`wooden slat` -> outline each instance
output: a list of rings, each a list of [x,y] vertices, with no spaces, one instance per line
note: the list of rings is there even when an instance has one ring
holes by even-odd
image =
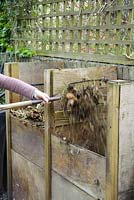
[[[122,18],[122,12],[123,11],[119,10],[117,12],[117,20],[116,24],[119,26],[121,26]],[[117,55],[120,55],[120,46],[117,44],[115,44],[115,50]],[[116,34],[115,35],[117,41],[121,36],[120,35],[120,31],[117,27],[116,32]],[[122,0],[120,0],[118,2],[120,6],[122,4]]]
[[[85,38],[75,37],[77,38],[71,37],[71,39],[64,37],[67,35],[65,34],[64,34],[62,38],[61,37],[60,42],[67,43],[74,43],[74,42],[82,44],[85,43],[92,45],[90,44],[107,44],[105,45],[109,44],[113,45],[114,44],[118,45],[122,45],[122,40],[119,38],[115,40],[110,39],[112,38],[108,38],[104,40],[103,40],[99,38],[99,33],[97,36],[96,40],[91,40],[93,39],[89,40],[88,38],[88,40]],[[16,37],[16,41],[27,41],[29,40],[34,41],[35,39],[38,41],[36,42],[43,41],[44,41],[44,38],[36,39],[37,38],[32,38],[32,39],[29,37],[25,38],[19,38],[17,39]],[[132,41],[129,39],[127,40],[125,40],[123,44],[126,45],[131,45]],[[53,42],[59,42],[59,38],[55,39],[51,38],[49,41],[52,43]],[[73,35],[74,31],[75,30],[70,30],[71,36]],[[54,29],[54,31],[58,32],[59,30]],[[90,29],[87,29],[87,31],[90,31]],[[64,32],[65,33],[66,31],[67,30],[63,30]],[[54,48],[53,51],[51,52],[54,52]],[[106,31],[108,31],[107,29]],[[128,53],[127,55],[129,55]]]
[[[133,9],[130,9],[129,12],[129,17],[128,18],[129,24],[132,24],[133,22],[133,18],[134,14],[133,13]],[[128,29],[128,36],[129,38],[133,38],[133,30],[132,29]],[[127,45],[126,54],[129,55],[130,55],[131,51],[131,45]],[[133,1],[131,0],[130,3],[131,7],[133,5]]]
[[[62,51],[65,52],[65,44],[66,32],[63,28],[62,33],[62,37],[60,41],[60,38],[59,39],[62,46]],[[67,25],[67,16],[62,16],[61,20],[62,18],[62,25],[61,23],[59,27],[58,27],[60,30],[60,27],[66,27]],[[66,13],[67,5],[67,3],[69,2],[65,1],[63,3],[64,9],[63,7],[64,13]],[[63,41],[61,41],[62,40],[63,38]],[[60,37],[60,35],[58,36]],[[59,11],[60,13],[60,10]]]
[[[111,13],[110,12],[106,12],[106,25],[110,26],[108,25],[110,25],[110,21]],[[109,31],[110,30],[106,29],[105,34],[105,40],[108,40],[109,36],[110,36]],[[110,43],[106,43],[108,44],[105,44],[105,54],[107,54],[108,48]]]
[[[39,29],[43,31],[50,30],[48,31],[55,30],[63,30],[61,31],[66,30],[72,31],[70,30],[74,31],[75,30],[79,31],[86,30],[94,30],[98,29],[106,31],[105,30],[107,29],[112,30],[116,29],[120,30],[125,29],[131,29],[133,28],[133,24],[127,24],[129,25],[124,24],[126,25],[113,25],[105,26],[107,25],[99,26],[92,26],[94,25],[90,26],[92,25],[88,26],[90,25],[86,26],[82,26],[70,27],[65,27],[67,26],[63,27],[64,26],[56,27],[50,27],[52,26],[43,28]],[[33,28],[29,30],[36,31],[37,31],[37,28],[33,27],[35,28]],[[15,38],[10,38],[13,40],[17,39],[17,37]],[[23,28],[22,31],[24,31]]]
[[[56,30],[56,41],[57,41],[55,45],[56,50],[58,51],[59,43],[60,43],[59,38],[59,32],[60,31]],[[56,27],[59,27],[59,18],[60,17],[56,16]],[[57,2],[56,7],[56,13],[60,12],[59,11],[59,2]]]
[[[66,12],[62,13],[64,12],[54,13],[52,13],[40,15],[40,17],[44,18],[49,17],[53,17],[58,16],[56,17],[61,16],[69,16],[74,15],[72,16],[79,15],[79,11],[75,11],[73,12],[70,11]],[[128,11],[126,10],[129,10],[134,9],[133,3],[132,5],[119,6],[113,7],[109,7],[105,9],[105,11],[110,12],[124,10]],[[36,16],[33,16],[29,15],[27,16],[20,16],[19,15],[18,20],[25,20],[32,19],[36,19]],[[90,6],[88,10],[83,10],[82,14],[85,15],[89,14],[93,14],[91,10],[90,12],[90,8],[91,8]],[[63,0],[57,0],[57,3],[60,3],[60,1],[63,2]],[[48,0],[46,4],[50,4],[48,2]],[[44,6],[44,1],[43,4]],[[53,3],[55,2],[50,2]]]
[[[51,39],[52,41],[52,30],[49,30],[49,40],[50,38],[49,43],[49,50],[52,51],[52,44]],[[53,4],[51,2],[50,7],[50,13],[53,13]],[[49,26],[51,27],[53,23],[53,19],[54,18],[50,17],[50,21]]]

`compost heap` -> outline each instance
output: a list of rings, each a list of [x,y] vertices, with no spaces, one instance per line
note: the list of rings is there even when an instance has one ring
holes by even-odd
[[[63,91],[63,95],[61,103],[64,111],[64,114],[69,120],[68,126],[60,126],[56,128],[54,134],[62,139],[67,143],[75,144],[93,151],[102,155],[105,155],[106,141],[106,131],[107,125],[106,121],[107,105],[106,101],[107,91],[106,81],[94,81],[92,82],[85,82],[81,84],[77,83],[78,84],[69,84],[67,88]],[[34,106],[27,106],[29,107],[13,110],[11,111],[13,115],[22,119],[25,123],[30,122],[34,126],[40,127],[44,128],[44,106],[40,104]]]
[[[14,115],[14,116],[23,120],[23,122],[28,123],[32,124],[31,125],[39,127],[44,128],[44,106],[40,104],[35,105],[37,106],[28,106],[24,108],[14,109],[11,110],[12,115]]]
[[[63,103],[64,111],[70,110],[69,115],[70,127],[70,133],[66,135],[65,136],[65,131],[58,131],[63,133],[64,134],[59,136],[65,138],[63,139],[70,143],[76,144],[83,147],[93,151],[102,155],[105,155],[106,149],[106,141],[107,119],[107,81],[103,80],[97,80],[95,81],[83,81],[74,83],[69,85],[66,92],[65,91],[64,99]]]

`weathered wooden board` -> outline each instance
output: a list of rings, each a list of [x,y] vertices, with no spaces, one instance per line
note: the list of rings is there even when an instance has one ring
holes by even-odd
[[[105,158],[85,149],[71,145],[67,144],[62,140],[51,134],[52,157],[52,169],[56,172],[61,175],[65,178],[84,191],[96,198],[103,197],[104,199],[105,193],[106,159]],[[21,155],[26,159],[40,167],[42,169],[44,169],[45,159],[45,153],[44,149],[43,138],[46,136],[43,134],[44,130],[34,127],[30,124],[25,122],[22,120],[12,116],[11,119],[12,146],[12,149],[16,152]],[[62,131],[64,131],[64,127],[62,127]],[[66,131],[67,126],[65,126]]]
[[[97,200],[97,199],[92,197],[92,196],[89,195],[85,192],[81,190],[73,184],[68,181],[58,174],[54,172],[52,174],[52,200]]]
[[[43,133],[43,129],[39,128],[36,127],[29,123],[25,121],[12,116],[11,119],[11,134],[12,142],[11,140],[12,145],[12,149],[14,150],[21,155],[22,155],[27,159],[34,163],[42,168],[43,168],[45,163],[44,158],[44,148],[43,139],[44,135]]]
[[[118,185],[118,189],[119,195],[118,199],[121,200],[130,200],[134,199],[134,83],[130,83],[132,84],[123,84],[119,87],[121,87],[120,92],[120,105],[119,124],[119,166]]]
[[[75,185],[79,187],[84,191],[85,191],[92,196],[97,199],[98,198],[103,199],[105,196],[105,186],[106,166],[106,160],[105,158],[85,149],[77,147],[73,145],[66,144],[60,139],[55,136],[52,136],[52,169],[62,176],[70,181]]]
[[[33,200],[45,200],[44,183],[45,179],[44,178],[44,173],[45,171],[22,156],[14,151],[12,151],[12,164],[13,184],[13,199],[20,200],[20,199]],[[62,199],[71,200],[94,200],[96,199],[92,197],[78,187],[77,187],[66,179],[53,171],[52,174],[52,200],[64,200]]]
[[[43,200],[45,199],[44,186],[44,181],[45,181],[44,177],[44,173],[45,171],[40,168],[36,165],[33,164],[33,163],[26,159],[24,157],[12,150],[12,179],[13,195],[13,199],[18,200],[22,199],[29,200]]]
[[[58,61],[49,62],[45,61],[40,63],[38,62],[39,63],[30,62],[26,63],[20,62],[18,63],[19,73],[19,77],[20,79],[25,81],[26,82],[31,84],[32,83],[43,83],[44,85],[44,69],[51,69],[49,68],[55,69],[60,68],[64,68],[64,63],[61,61],[56,62]]]
[[[116,80],[117,78],[117,68],[115,67],[104,67],[100,66],[102,67],[95,67],[85,68],[69,69],[57,70],[53,70],[53,80],[54,94],[56,93],[61,94],[67,85],[68,84],[72,82],[84,80],[84,79],[91,80],[97,79],[106,78],[110,80]]]

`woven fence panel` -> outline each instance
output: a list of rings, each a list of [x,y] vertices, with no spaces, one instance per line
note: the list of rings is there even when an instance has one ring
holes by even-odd
[[[133,16],[134,10],[134,0],[65,0],[67,1],[59,0],[38,0],[29,5],[29,11],[28,8],[22,9],[20,14],[17,20],[17,27],[13,31],[13,35],[12,39],[17,48],[20,47],[28,47],[38,50],[36,51],[44,52],[48,51],[53,52],[64,52],[87,53],[107,54],[120,55],[128,55],[133,52],[134,45],[134,20]]]

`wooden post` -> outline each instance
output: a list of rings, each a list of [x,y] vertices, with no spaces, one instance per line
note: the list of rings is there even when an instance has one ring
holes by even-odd
[[[106,186],[106,200],[113,200],[126,199],[128,200],[133,199],[134,192],[133,194],[134,181],[133,177],[134,157],[133,153],[134,151],[134,139],[133,135],[134,129],[133,122],[134,114],[133,109],[134,111],[134,97],[133,93],[134,89],[134,84],[123,80],[114,81],[109,83],[108,88],[108,125],[107,148],[107,155]]]
[[[108,85],[108,126],[107,145],[107,153],[106,176],[106,199],[109,200],[117,200],[118,198],[118,146],[119,128],[119,122],[118,124],[119,116],[119,101],[120,85],[117,83],[119,82],[110,82]]]
[[[12,166],[11,149],[11,126],[10,111],[7,111],[6,114],[6,137],[7,153],[7,183],[8,195],[8,199],[11,200],[12,198]],[[15,75],[13,76],[17,78],[18,74],[18,70],[16,70],[18,66],[17,66],[16,62],[14,65],[8,64],[5,65],[5,74],[9,76]],[[8,91],[6,91],[6,103],[11,103],[15,97],[15,101],[17,97],[15,94],[10,95],[12,94]],[[16,71],[16,75],[15,73]],[[14,95],[16,96],[13,96]]]
[[[50,103],[45,105],[45,131],[44,135],[45,153],[45,200],[51,200],[51,136],[53,129],[53,122],[54,118],[53,114],[54,112],[53,103]],[[44,79],[45,81],[45,88],[46,88],[45,92],[50,96],[54,95],[53,94],[53,72],[52,70],[49,70],[45,71]]]

